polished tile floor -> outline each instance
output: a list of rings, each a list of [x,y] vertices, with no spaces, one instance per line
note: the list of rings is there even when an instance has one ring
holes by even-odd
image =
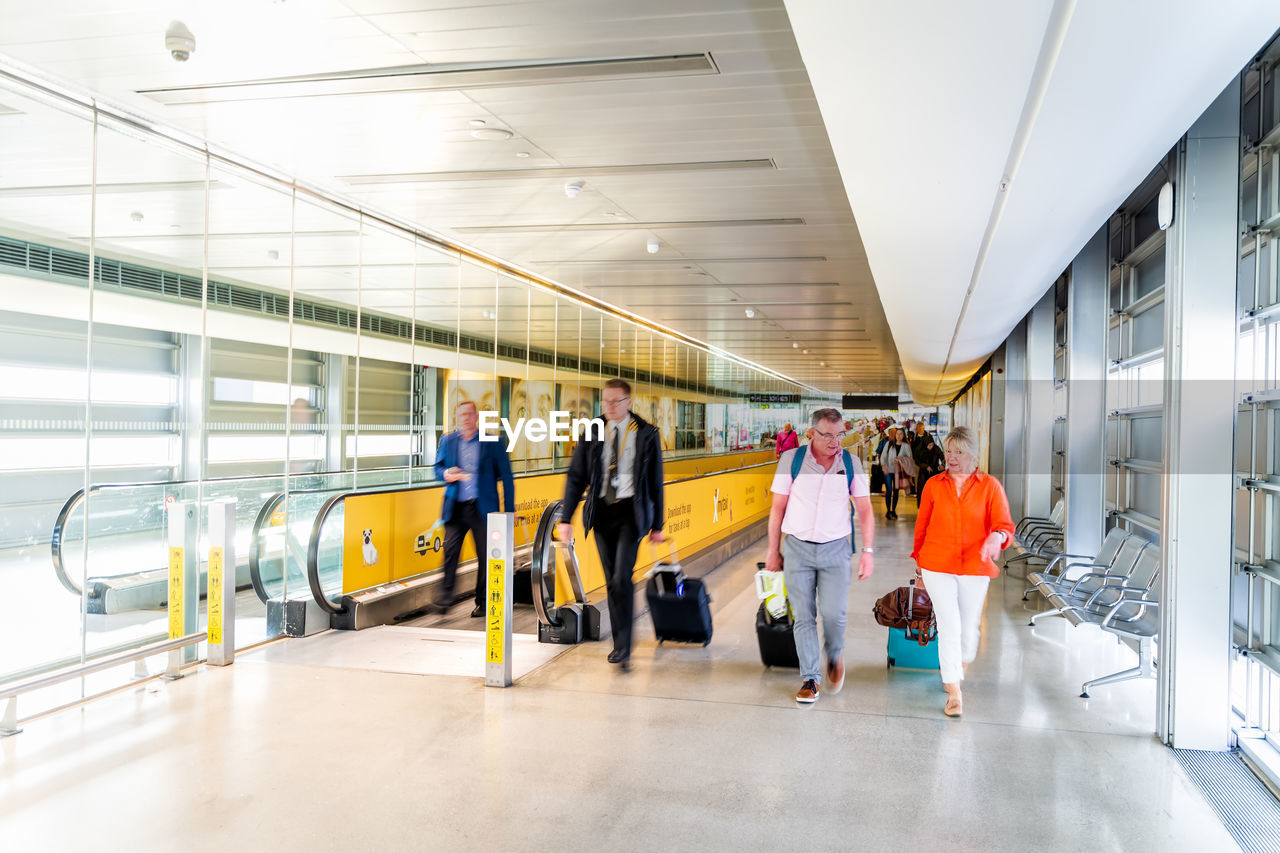
[[[1017,579],[994,582],[986,609],[983,647],[966,683],[964,719],[947,720],[937,674],[885,669],[885,632],[869,616],[874,599],[908,578],[913,505],[908,501],[898,522],[879,521],[876,575],[851,589],[846,688],[808,708],[796,705],[797,674],[761,667],[754,635],[754,563],[764,551],[760,542],[709,576],[717,632],[710,647],[655,645],[646,615],[638,623],[634,670],[627,675],[606,664],[607,642],[578,646],[530,673],[509,690],[487,688],[475,677],[413,674],[309,663],[307,656],[249,652],[228,669],[202,668],[176,684],[154,684],[28,724],[25,733],[0,741],[0,851],[110,851],[797,850],[1233,850],[1235,844],[1169,752],[1154,739],[1154,682],[1134,682],[1097,690],[1092,700],[1077,699],[1082,680],[1131,665],[1132,655],[1092,629],[1071,629],[1059,619],[1029,629]]]

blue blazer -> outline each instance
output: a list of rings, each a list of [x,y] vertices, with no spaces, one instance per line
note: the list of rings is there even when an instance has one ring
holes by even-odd
[[[477,509],[482,519],[489,513],[498,511],[499,503],[497,488],[498,479],[502,480],[504,512],[515,512],[513,475],[508,454],[501,439],[492,442],[480,441],[477,478]],[[462,439],[460,432],[455,431],[444,436],[439,445],[434,465],[437,477],[443,480],[445,471],[449,468],[458,466],[460,443]],[[450,522],[461,484],[456,482],[446,484],[441,515],[441,521]]]

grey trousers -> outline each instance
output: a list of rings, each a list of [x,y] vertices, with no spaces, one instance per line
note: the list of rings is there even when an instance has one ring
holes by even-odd
[[[846,614],[851,577],[852,546],[848,538],[815,544],[787,535],[782,546],[787,593],[795,619],[794,633],[802,680],[820,681],[820,652],[816,618],[821,614],[825,651],[828,661],[836,660],[842,655],[847,621]]]

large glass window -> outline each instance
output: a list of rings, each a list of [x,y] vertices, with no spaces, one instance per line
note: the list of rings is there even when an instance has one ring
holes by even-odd
[[[1280,576],[1274,568],[1280,561],[1280,279],[1277,275],[1274,246],[1280,214],[1275,182],[1280,164],[1280,126],[1277,122],[1275,75],[1280,71],[1280,49],[1274,44],[1243,77],[1242,135],[1248,142],[1241,157],[1241,218],[1244,224],[1237,281],[1239,316],[1236,387],[1238,406],[1236,433],[1235,567],[1232,577],[1232,615],[1236,652],[1232,672],[1232,706],[1240,720],[1239,733],[1242,738],[1262,738],[1280,750]]]
[[[1105,451],[1108,464],[1105,489],[1109,528],[1116,525],[1156,542],[1160,539],[1161,479],[1163,460],[1163,379],[1165,326],[1164,301],[1166,274],[1164,231],[1159,230],[1155,215],[1156,198],[1168,166],[1162,163],[1110,220],[1110,314],[1108,319],[1106,393],[1108,419],[1105,431]]]

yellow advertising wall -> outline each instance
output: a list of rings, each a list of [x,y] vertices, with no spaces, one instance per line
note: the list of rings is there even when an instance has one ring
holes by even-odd
[[[347,594],[439,569],[443,561],[443,525],[439,523],[444,487],[436,486],[414,490],[357,495],[344,500],[343,593]],[[676,461],[663,466],[668,483],[665,489],[666,535],[674,540],[680,554],[691,554],[767,516],[770,505],[768,490],[775,469],[771,450]],[[520,477],[516,481],[516,512],[528,520],[516,526],[516,547],[527,543],[535,533],[537,521],[547,504],[563,497],[564,473]],[[603,587],[604,579],[593,539],[582,534],[581,506],[574,519],[576,550],[585,589]],[[667,545],[650,546],[646,538],[637,560],[637,576],[645,573],[656,559],[667,556]],[[727,467],[734,469],[692,479],[692,470],[697,463]],[[567,577],[561,566],[556,590],[568,591]],[[465,562],[475,556],[468,536],[461,559]],[[763,456],[765,464],[737,467]]]

